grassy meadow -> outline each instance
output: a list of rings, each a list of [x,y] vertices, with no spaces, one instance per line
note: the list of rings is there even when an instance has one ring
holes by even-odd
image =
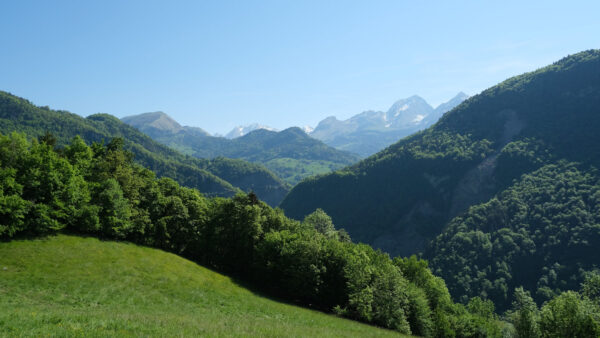
[[[22,240],[0,243],[0,336],[347,336],[399,336],[395,332],[374,327],[265,298],[237,284],[231,279],[175,255],[158,250],[125,243],[101,241],[97,239],[62,235],[42,239]]]

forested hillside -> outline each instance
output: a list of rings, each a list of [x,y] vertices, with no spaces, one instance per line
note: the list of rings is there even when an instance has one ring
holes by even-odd
[[[402,140],[379,153],[345,170],[302,182],[291,191],[281,205],[288,216],[300,219],[316,208],[322,208],[356,240],[366,242],[393,254],[407,254],[425,251],[435,271],[446,278],[451,292],[457,299],[476,295],[493,299],[502,310],[511,304],[513,287],[525,286],[539,303],[565,290],[577,288],[588,271],[599,268],[600,258],[595,252],[599,242],[598,195],[600,152],[600,51],[591,50],[567,57],[547,67],[509,79],[469,99],[447,114],[431,128]]]
[[[165,114],[160,112],[155,112],[122,118],[123,122],[132,125],[147,134],[155,140],[176,149],[185,154],[200,158],[207,158],[224,157],[241,159],[261,164],[292,185],[296,184],[303,179],[310,176],[327,173],[344,167],[359,161],[358,156],[331,147],[316,139],[310,137],[299,128],[293,127],[279,132],[262,129],[258,129],[242,136],[231,139],[211,136],[200,129],[182,126]]]
[[[68,112],[51,110],[47,107],[37,107],[28,101],[5,92],[0,91],[0,132],[9,133],[16,131],[23,132],[32,137],[37,137],[50,133],[59,145],[64,145],[78,134],[88,143],[107,141],[115,137],[122,137],[125,148],[133,153],[137,162],[155,171],[158,175],[173,178],[183,185],[196,188],[208,196],[233,196],[236,192],[253,190],[263,200],[275,206],[283,197],[289,188],[286,184],[262,166],[238,160],[223,160],[213,161],[197,159],[183,155],[153,140],[149,137],[108,114],[97,114],[84,118]]]
[[[132,162],[130,154],[123,150],[121,139],[113,139],[106,146],[96,143],[89,147],[78,136],[63,148],[54,148],[46,139],[29,141],[21,134],[0,137],[0,239],[7,241],[15,238],[48,235],[63,231],[108,239],[124,240],[169,251],[235,277],[273,295],[295,303],[409,334],[428,336],[498,336],[506,327],[493,312],[493,303],[473,298],[467,307],[452,302],[444,281],[430,272],[426,262],[416,258],[394,259],[363,244],[353,244],[345,232],[336,229],[327,215],[319,209],[300,222],[286,218],[280,210],[271,208],[252,194],[240,194],[231,199],[203,197],[197,190],[182,187],[170,178],[157,179],[153,172]],[[0,318],[6,317],[0,308]],[[178,292],[170,289],[169,294]]]

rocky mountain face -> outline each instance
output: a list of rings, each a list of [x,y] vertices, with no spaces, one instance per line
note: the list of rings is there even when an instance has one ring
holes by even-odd
[[[386,111],[365,111],[346,120],[339,120],[332,116],[325,119],[309,134],[316,138],[335,148],[355,153],[363,157],[369,156],[392,144],[402,138],[433,125],[445,113],[463,102],[468,96],[461,92],[450,100],[434,108],[422,98],[416,95],[396,102]]]

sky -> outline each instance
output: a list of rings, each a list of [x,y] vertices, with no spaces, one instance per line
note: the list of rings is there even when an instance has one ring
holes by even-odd
[[[37,105],[70,111],[83,116],[104,112],[120,117],[162,110],[184,125],[200,127],[212,133],[225,134],[234,127],[256,122],[281,129],[291,126],[314,126],[328,115],[344,119],[366,110],[387,110],[396,100],[418,94],[434,106],[446,101],[461,91],[473,95],[510,77],[544,66],[576,52],[600,47],[600,1],[249,1],[35,1],[4,1],[0,13],[0,89],[28,99]]]

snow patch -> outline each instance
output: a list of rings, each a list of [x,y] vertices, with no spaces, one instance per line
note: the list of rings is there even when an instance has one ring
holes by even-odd
[[[413,120],[412,121],[412,122],[417,124],[421,122],[426,116],[427,115],[417,114]]]
[[[394,115],[394,117],[397,117],[402,111],[406,111],[409,107],[409,105],[408,104],[404,104],[403,106],[398,109]]]
[[[314,128],[308,125],[307,125],[303,127],[302,126],[303,131],[308,134],[312,132],[313,130],[314,132]]]

